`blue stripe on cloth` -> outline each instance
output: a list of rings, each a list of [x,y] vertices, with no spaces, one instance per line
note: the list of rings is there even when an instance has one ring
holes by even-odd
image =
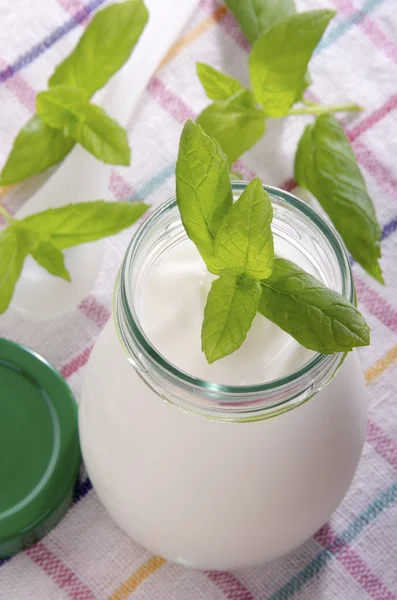
[[[21,56],[11,65],[0,72],[0,83],[3,83],[12,77],[16,73],[31,63],[84,20],[87,16],[89,14],[93,12],[107,0],[91,0],[84,8],[80,10],[72,17],[62,25],[54,30],[50,35],[43,39],[40,43],[36,45],[27,52]]]
[[[382,234],[382,240],[386,239],[387,238],[397,230],[397,216],[396,216],[383,227]]]
[[[172,176],[175,172],[175,162],[172,162],[156,174],[139,188],[135,192],[133,196],[128,200],[133,201],[143,200],[154,192]]]
[[[75,504],[85,497],[89,491],[93,488],[92,484],[89,478],[86,478],[85,481],[81,482],[80,480],[77,481],[73,492],[73,503]]]
[[[344,21],[330,29],[330,30],[319,43],[315,50],[315,54],[324,50],[332,45],[353,27],[358,24],[369,14],[379,6],[381,5],[384,0],[366,0],[362,6],[362,7],[353,12],[350,17],[347,17]]]
[[[386,510],[397,502],[397,481],[391,487],[384,492],[362,512],[340,536],[330,546],[319,552],[317,556],[303,568],[300,572],[295,575],[281,588],[271,596],[270,600],[289,600],[317,575],[329,562],[333,558],[338,554],[339,549],[356,540],[361,533]]]

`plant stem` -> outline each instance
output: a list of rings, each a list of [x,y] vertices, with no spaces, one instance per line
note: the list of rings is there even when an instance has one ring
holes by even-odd
[[[4,217],[8,224],[10,224],[14,219],[1,203],[0,204],[0,215]]]
[[[365,109],[361,106],[356,104],[348,103],[344,104],[326,105],[316,104],[309,101],[305,101],[306,106],[301,108],[293,108],[288,111],[287,115],[304,115],[304,114],[317,116],[328,113],[347,112],[351,112],[362,111]]]
[[[301,102],[305,105],[310,106],[316,106],[319,105],[315,102],[311,100],[306,98],[302,98]]]

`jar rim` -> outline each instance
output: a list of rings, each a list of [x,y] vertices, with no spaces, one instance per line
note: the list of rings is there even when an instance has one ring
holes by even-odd
[[[228,397],[238,395],[240,399],[243,396],[275,391],[296,384],[310,373],[321,371],[335,363],[336,356],[342,357],[345,353],[328,354],[316,353],[313,358],[298,369],[282,377],[257,384],[245,385],[228,385],[214,383],[194,376],[180,369],[157,351],[144,332],[130,300],[129,287],[129,270],[141,242],[153,225],[165,214],[176,206],[176,200],[175,196],[156,208],[144,222],[132,239],[128,247],[120,272],[119,280],[122,305],[127,317],[129,329],[142,354],[146,356],[152,362],[165,374],[173,380],[191,386],[205,393],[225,393]],[[300,212],[325,236],[334,251],[342,277],[342,293],[351,303],[355,300],[353,280],[348,255],[339,236],[331,225],[318,213],[307,204],[290,193],[273,186],[262,185],[270,195],[280,198],[289,205]],[[244,181],[232,182],[233,192],[242,192],[249,183]]]

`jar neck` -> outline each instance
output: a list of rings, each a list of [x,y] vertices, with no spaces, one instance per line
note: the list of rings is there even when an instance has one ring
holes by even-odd
[[[298,406],[323,388],[332,378],[344,359],[345,354],[317,354],[302,367],[282,378],[255,385],[233,386],[221,385],[199,379],[180,370],[162,356],[150,342],[140,323],[137,311],[137,301],[144,288],[146,275],[159,258],[187,238],[174,197],[154,211],[141,227],[130,243],[115,286],[114,303],[114,319],[121,343],[128,358],[139,374],[156,393],[183,409],[203,416],[220,420],[254,420],[271,417]],[[272,228],[276,249],[278,243],[289,243],[300,258],[300,263],[310,265],[310,270],[328,286],[345,296],[350,302],[354,302],[354,289],[348,256],[338,236],[325,220],[308,206],[290,194],[276,188],[264,186],[272,201],[274,213]],[[232,184],[234,198],[239,197],[248,183],[238,182]]]

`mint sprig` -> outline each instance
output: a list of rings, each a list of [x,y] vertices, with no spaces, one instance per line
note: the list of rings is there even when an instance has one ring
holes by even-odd
[[[129,0],[106,7],[95,14],[91,22],[81,37],[76,47],[66,59],[58,65],[49,80],[49,87],[64,85],[81,88],[84,92],[88,100],[93,93],[103,87],[107,82],[123,65],[127,61],[141,34],[148,20],[149,15],[143,0]]]
[[[209,364],[237,350],[244,341],[257,311],[261,294],[261,286],[257,280],[244,274],[238,275],[226,271],[221,273],[220,277],[213,282],[205,306],[202,330],[202,349]]]
[[[365,181],[358,166],[347,137],[340,125],[332,115],[328,114],[317,117],[314,123],[307,126],[299,142],[295,160],[295,178],[297,183],[311,192],[318,200],[323,208],[328,214],[352,255],[363,267],[366,271],[380,282],[384,283],[382,273],[378,261],[380,254],[381,229],[377,221],[374,207],[366,187]]]
[[[203,351],[209,363],[224,357],[238,349],[244,341],[258,311],[292,336],[303,346],[321,353],[346,352],[356,347],[369,344],[369,328],[358,309],[338,293],[330,289],[292,262],[275,256],[271,224],[273,214],[271,201],[258,178],[251,181],[238,199],[230,205],[232,192],[223,151],[216,142],[204,133],[199,125],[188,120],[182,132],[176,172],[177,201],[185,231],[197,247],[210,270],[220,276],[212,283],[205,307],[201,338]],[[215,222],[210,218],[216,214]]]
[[[61,130],[65,137],[79,143],[92,154],[105,163],[113,164],[130,165],[130,150],[126,131],[113,119],[108,116],[102,108],[91,103],[86,99],[83,90],[62,85],[49,90],[39,93],[36,100],[38,114],[46,124],[53,128]]]
[[[207,133],[211,130],[211,135],[218,141],[226,154],[231,165],[239,156],[254,144],[264,135],[266,124],[264,111],[256,106],[255,98],[250,90],[243,88],[227,99],[214,102],[201,112],[196,121]]]
[[[296,13],[296,9],[294,4],[294,0],[249,0],[242,2],[239,0],[226,0],[227,5],[239,22],[246,37],[251,44],[255,42],[263,31],[270,28],[281,20]]]
[[[130,164],[130,151],[125,130],[108,116],[101,108],[87,102],[94,92],[104,86],[111,76],[115,74],[128,59],[140,36],[148,20],[148,12],[142,0],[125,0],[127,1],[109,6],[98,12],[87,27],[75,49],[55,70],[49,81],[50,90],[37,95],[37,113],[18,133],[0,176],[0,185],[10,185],[21,181],[58,163],[71,151],[76,141],[100,160],[106,163],[126,165]],[[74,93],[74,103],[70,100]]]
[[[364,346],[370,344],[370,330],[357,308],[347,301],[345,297],[328,288],[314,277],[306,272],[291,261],[276,257],[272,274],[266,279],[261,281],[262,293],[258,309],[260,313],[291,335],[304,347],[323,353],[346,352],[357,346]]]
[[[70,152],[74,145],[74,141],[66,136],[61,132],[45,124],[39,116],[35,114],[20,131],[13,142],[13,146],[7,159],[0,176],[0,185],[10,185],[24,180],[35,174],[42,172],[61,161]]]
[[[274,251],[273,238],[270,226],[273,215],[272,204],[258,177],[250,182],[238,200],[234,202],[223,219],[218,232],[215,237],[214,246],[215,261],[219,270],[229,270],[239,273],[243,273],[258,280],[268,277],[273,269]]]
[[[329,22],[336,13],[329,10],[316,10],[292,15],[276,24],[261,35],[255,43],[249,56],[249,67],[251,83],[256,100],[263,108],[266,115],[270,117],[280,117],[286,115],[301,90],[301,83],[305,75],[308,63]]]
[[[111,202],[97,201],[71,204],[58,208],[36,213],[21,220],[14,219],[0,206],[0,212],[8,221],[8,226],[0,232],[0,315],[7,309],[12,298],[15,286],[20,276],[25,259],[29,254],[50,273],[67,281],[72,281],[64,262],[63,250],[81,244],[98,240],[113,235],[134,224],[149,207],[143,203]]]
[[[209,98],[215,100],[199,114],[197,121],[208,135],[218,141],[228,158],[230,165],[264,135],[266,127],[266,117],[280,117],[296,115],[314,115],[318,121],[306,128],[298,147],[295,162],[295,176],[298,183],[312,192],[330,217],[352,255],[368,273],[383,283],[383,277],[378,261],[380,257],[380,228],[372,201],[367,192],[364,180],[346,136],[331,113],[363,110],[356,103],[343,103],[326,106],[304,99],[303,94],[312,81],[308,69],[309,61],[327,26],[335,13],[326,9],[297,13],[293,0],[258,0],[247,2],[227,0],[227,4],[239,22],[247,38],[253,45],[248,58],[251,86],[253,91],[246,89],[235,79],[201,63],[197,66],[199,77]]]
[[[197,247],[210,270],[216,271],[216,266],[214,262],[214,240],[223,218],[232,204],[232,191],[229,178],[228,161],[219,144],[208,136],[192,121],[188,120],[185,125],[180,140],[178,156],[176,167],[176,190],[178,204],[185,230]]]
[[[202,84],[208,98],[215,100],[225,100],[227,99],[244,88],[238,80],[217,70],[209,65],[202,63],[197,63],[196,68],[197,74]]]

